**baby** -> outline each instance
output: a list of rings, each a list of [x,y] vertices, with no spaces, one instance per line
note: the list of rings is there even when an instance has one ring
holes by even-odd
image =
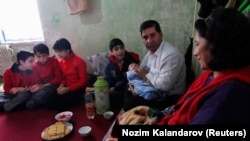
[[[147,100],[155,100],[159,98],[160,96],[160,91],[156,90],[150,83],[150,82],[145,81],[144,79],[136,75],[135,69],[136,71],[136,66],[134,64],[130,64],[128,68],[128,69],[127,73],[126,71],[127,77],[129,84],[133,86],[133,89],[134,93],[142,97]]]

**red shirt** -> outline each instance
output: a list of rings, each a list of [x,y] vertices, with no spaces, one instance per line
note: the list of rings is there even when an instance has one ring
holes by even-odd
[[[41,64],[40,62],[36,61],[35,67],[38,72],[41,79],[41,83],[43,84],[50,83],[52,85],[60,84],[62,80],[62,74],[58,60],[54,57],[49,57],[49,58],[46,64]]]
[[[38,73],[37,75],[37,71],[22,71],[18,69],[18,65],[16,64],[14,64],[10,69],[10,67],[5,70],[3,78],[4,78],[3,81],[4,86],[3,86],[5,94],[11,94],[10,91],[12,88],[17,87],[27,87],[31,86],[35,84],[38,84],[40,79]]]
[[[64,79],[63,77],[62,85],[63,84],[68,87],[70,91],[74,91],[78,89],[83,88],[86,86],[87,86],[87,69],[86,62],[80,57],[73,53],[71,53],[70,57],[65,59],[61,59],[59,62],[63,75]]]

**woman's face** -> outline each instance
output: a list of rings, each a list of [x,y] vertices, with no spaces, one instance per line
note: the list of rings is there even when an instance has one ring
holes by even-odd
[[[193,53],[195,57],[196,57],[199,62],[200,66],[202,70],[205,70],[209,69],[208,64],[212,58],[211,55],[210,50],[209,52],[208,45],[209,45],[206,39],[200,36],[198,32],[196,32],[195,35],[195,48]]]

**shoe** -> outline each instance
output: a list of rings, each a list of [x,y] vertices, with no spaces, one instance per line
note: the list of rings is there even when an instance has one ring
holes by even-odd
[[[12,100],[7,102],[3,105],[4,110],[8,112],[13,110],[13,109],[19,105],[19,102],[14,101],[16,100]]]
[[[4,106],[5,102],[0,102],[0,112],[2,111],[6,111],[4,109]]]
[[[23,105],[29,98],[29,94],[25,93],[23,93],[20,97],[20,95],[15,97],[8,101],[4,104],[4,110],[8,112],[13,110],[17,107]]]

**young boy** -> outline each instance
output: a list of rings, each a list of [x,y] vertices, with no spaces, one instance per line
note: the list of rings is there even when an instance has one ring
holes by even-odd
[[[26,51],[22,50],[17,53],[17,62],[15,63],[10,67],[5,70],[3,78],[4,87],[4,91],[6,95],[10,95],[11,99],[5,103],[3,107],[5,111],[11,111],[19,107],[20,107],[24,106],[26,102],[30,99],[32,92],[36,92],[40,89],[39,88],[35,86],[39,83],[39,76],[33,71],[32,70],[34,66],[34,63],[35,59],[34,54],[28,51]]]
[[[86,62],[72,51],[70,42],[67,39],[63,38],[59,38],[55,43],[53,47],[53,48],[60,59],[59,62],[63,75],[63,80],[60,85],[57,89],[58,96],[56,102],[59,109],[64,110],[82,102],[83,98],[82,97],[85,91],[85,89],[87,85],[87,69]]]
[[[59,63],[56,57],[49,57],[49,50],[48,46],[42,43],[39,43],[33,47],[33,52],[35,55],[37,60],[35,63],[34,71],[37,71],[39,75],[40,79],[40,84],[41,90],[33,94],[32,98],[26,103],[26,107],[29,109],[34,109],[42,107],[47,108],[54,108],[53,105],[54,102],[57,94],[56,90],[62,80],[62,74],[60,68]]]
[[[129,64],[134,63],[138,64],[140,63],[139,56],[137,53],[131,52],[126,51],[125,48],[124,43],[119,38],[115,38],[110,41],[109,47],[110,51],[109,62],[106,67],[105,70],[105,80],[109,83],[110,91],[110,103],[111,109],[121,108],[123,101],[123,94],[127,85],[128,81],[126,75],[127,70],[128,72],[128,68]]]

